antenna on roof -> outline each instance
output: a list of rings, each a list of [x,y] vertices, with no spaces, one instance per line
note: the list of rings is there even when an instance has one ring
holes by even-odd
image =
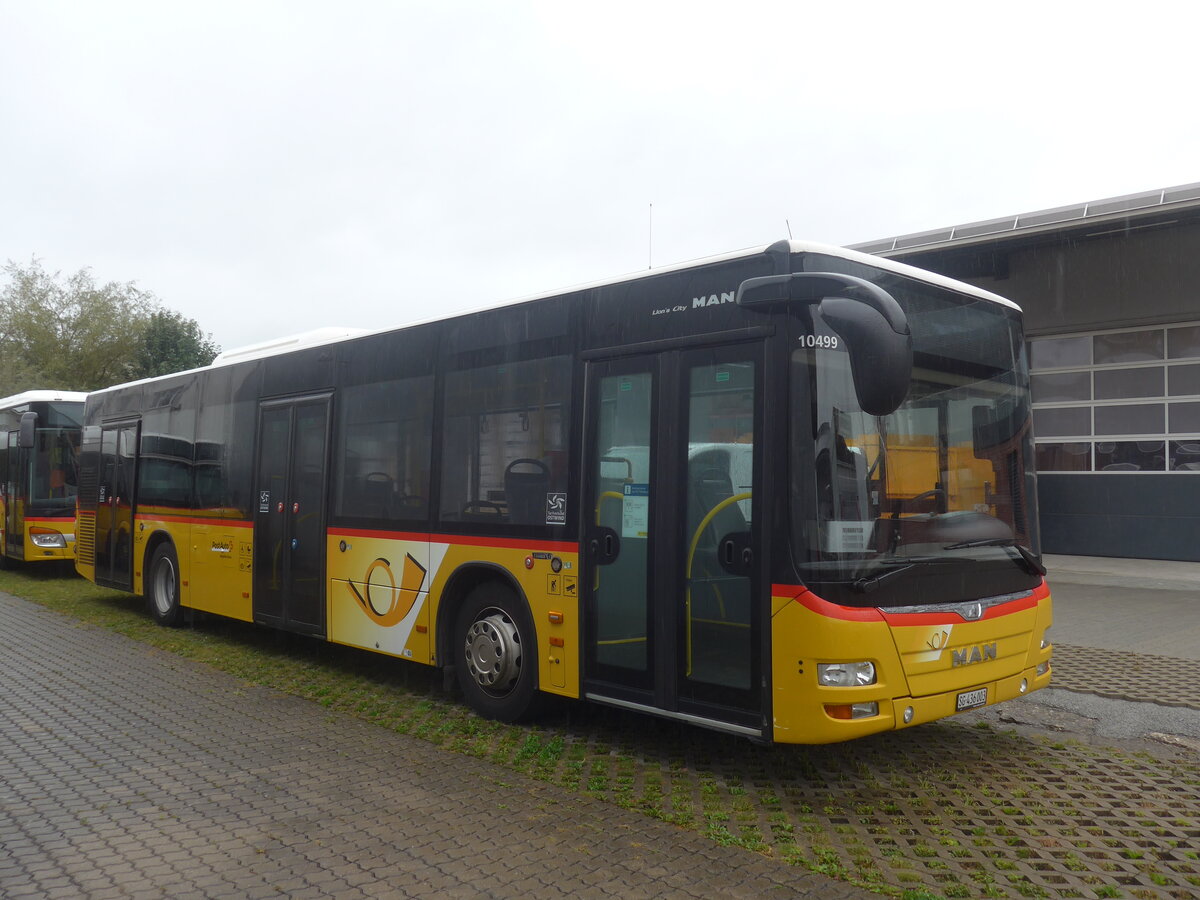
[[[789,237],[789,240],[792,240],[792,232],[790,226],[790,221],[785,217],[785,223]]]
[[[652,240],[653,218],[653,205],[651,201],[649,205],[648,240],[648,269],[652,268]]]

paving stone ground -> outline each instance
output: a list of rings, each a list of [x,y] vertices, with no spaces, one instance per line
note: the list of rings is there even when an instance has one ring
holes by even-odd
[[[77,623],[12,596],[0,594],[0,898],[176,898],[557,897],[794,897],[865,898],[877,895],[699,835],[344,716],[283,693],[256,687],[114,634]]]

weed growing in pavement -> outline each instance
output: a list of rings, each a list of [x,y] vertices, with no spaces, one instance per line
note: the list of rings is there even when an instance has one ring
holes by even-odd
[[[241,679],[304,696],[336,713],[351,715],[470,756],[701,832],[718,842],[736,845],[899,898],[1087,896],[1192,895],[1200,884],[1195,816],[1186,814],[1200,807],[1200,763],[1117,751],[1066,740],[1035,740],[984,722],[945,722],[831,747],[760,747],[736,738],[602,707],[569,704],[535,725],[516,726],[483,720],[440,690],[440,673],[414,664],[201,615],[194,628],[164,629],[154,625],[138,598],[44,571],[0,571],[0,589],[33,600],[53,610],[228,672]]]

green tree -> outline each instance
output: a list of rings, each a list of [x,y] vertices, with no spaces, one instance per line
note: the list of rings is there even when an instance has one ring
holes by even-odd
[[[218,349],[193,320],[163,309],[158,298],[131,282],[98,284],[86,267],[67,277],[46,271],[36,257],[26,266],[10,262],[3,268],[9,279],[0,292],[0,397],[28,389],[55,389],[88,391],[142,377],[208,364]]]
[[[204,334],[195,320],[186,318],[180,313],[160,309],[151,314],[142,332],[133,374],[135,378],[152,377],[208,365],[220,351],[220,347],[212,341],[211,334]]]

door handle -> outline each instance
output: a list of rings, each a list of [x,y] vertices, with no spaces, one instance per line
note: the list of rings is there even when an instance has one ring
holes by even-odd
[[[592,561],[598,565],[605,565],[613,563],[620,552],[620,538],[612,528],[601,527],[596,530],[587,542],[587,552]]]

